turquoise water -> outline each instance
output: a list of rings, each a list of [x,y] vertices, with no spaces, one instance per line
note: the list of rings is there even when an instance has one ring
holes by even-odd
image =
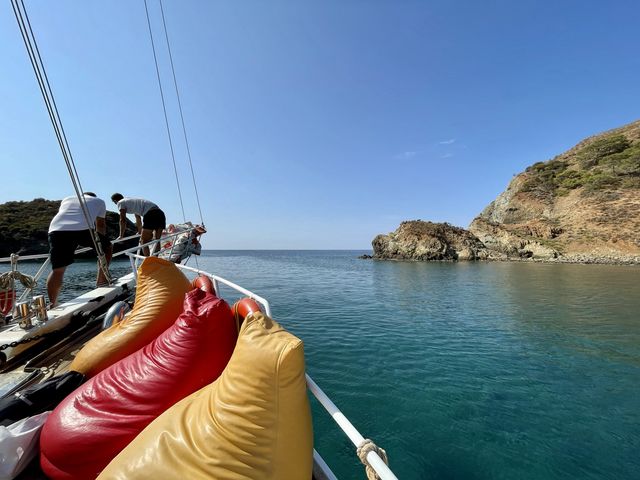
[[[199,260],[200,267],[239,283],[270,301],[274,318],[304,340],[308,372],[361,432],[387,450],[392,468],[400,479],[603,479],[640,478],[640,268],[590,265],[558,265],[515,263],[435,263],[381,262],[357,259],[359,251],[208,251]],[[349,442],[319,405],[313,402],[316,448],[341,479],[365,478]],[[86,262],[71,266],[66,295],[93,277],[94,265]],[[123,272],[128,264],[118,264],[115,269]]]

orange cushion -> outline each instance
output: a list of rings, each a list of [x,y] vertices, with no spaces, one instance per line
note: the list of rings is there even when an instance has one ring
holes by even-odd
[[[108,328],[89,341],[76,356],[69,369],[82,373],[87,377],[91,377],[116,362],[141,348],[154,339],[175,322],[182,309],[184,296],[191,288],[190,282],[174,263],[155,257],[147,257],[138,270],[138,280],[134,307],[121,322]]]

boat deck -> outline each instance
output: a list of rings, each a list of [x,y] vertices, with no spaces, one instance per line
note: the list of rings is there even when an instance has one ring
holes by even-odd
[[[131,273],[116,280],[112,285],[96,288],[58,306],[47,311],[49,318],[45,321],[32,320],[32,327],[27,329],[22,328],[17,320],[11,321],[7,324],[0,327],[0,345],[10,344],[14,342],[25,342],[12,347],[5,348],[0,354],[0,372],[9,371],[20,364],[25,355],[33,348],[45,342],[45,338],[32,341],[27,341],[31,338],[38,336],[49,336],[68,327],[76,321],[80,326],[90,317],[118,299],[129,296],[135,290],[135,276]]]

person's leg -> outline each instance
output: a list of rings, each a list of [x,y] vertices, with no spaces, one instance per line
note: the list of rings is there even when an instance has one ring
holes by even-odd
[[[49,275],[47,279],[47,290],[51,305],[54,308],[57,304],[57,299],[61,288],[66,267],[60,267],[58,268],[53,268]]]
[[[159,228],[154,230],[154,239],[159,240],[162,236],[163,228]],[[160,251],[162,247],[161,243],[157,243],[153,250],[158,252]]]
[[[161,209],[155,208],[146,213],[143,217],[143,223],[142,227],[143,235],[147,232],[148,236],[147,242],[152,239],[159,240],[162,234],[162,231],[165,227],[165,222],[166,222],[164,214]],[[156,243],[150,248],[151,252],[160,251],[161,247],[160,243]],[[149,252],[144,254],[148,257]]]
[[[151,240],[153,236],[153,232],[151,229],[143,228],[142,230],[140,243],[143,244],[147,243]],[[145,256],[149,256],[149,248],[144,246],[143,251],[143,255]]]
[[[94,238],[91,231],[89,229],[77,232],[77,241],[79,246],[88,247],[95,249]],[[108,238],[103,234],[99,232],[96,232],[98,240],[101,246],[102,251],[105,255],[105,259],[108,267],[112,254],[112,245]],[[100,263],[98,259],[97,265],[96,287],[108,285],[107,278],[104,271],[100,266]]]
[[[110,262],[112,258],[112,254],[113,250],[111,242],[110,242],[102,249],[104,250],[106,259],[107,265],[110,265]]]
[[[50,249],[50,259],[52,270],[47,278],[47,291],[52,307],[57,305],[57,299],[61,290],[64,274],[67,266],[73,263],[73,255],[78,242],[76,236],[76,232],[70,231],[55,231],[48,234],[48,238]]]

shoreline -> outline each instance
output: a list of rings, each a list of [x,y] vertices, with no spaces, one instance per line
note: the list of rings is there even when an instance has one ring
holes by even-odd
[[[550,259],[536,258],[494,258],[470,260],[445,259],[439,260],[423,260],[407,258],[382,258],[371,255],[360,255],[358,259],[381,261],[412,262],[419,263],[448,263],[471,262],[485,263],[499,262],[557,264],[590,265],[600,265],[627,266],[636,267],[640,266],[640,257],[622,258],[612,258],[608,256],[579,259],[575,258],[554,258]]]

